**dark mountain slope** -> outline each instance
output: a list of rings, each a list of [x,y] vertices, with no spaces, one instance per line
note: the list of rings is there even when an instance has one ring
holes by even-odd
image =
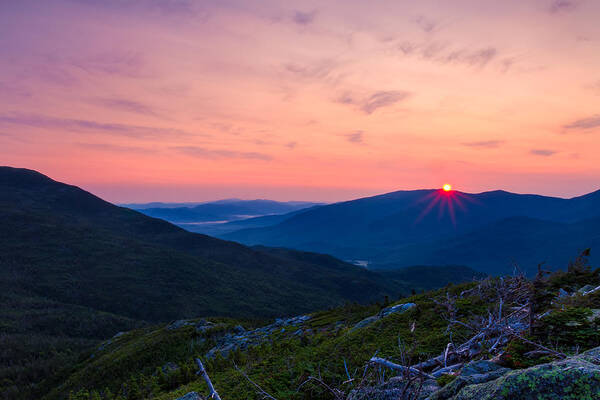
[[[387,260],[388,264],[383,263],[374,267],[387,269],[400,267],[406,263],[422,262],[435,264],[451,261],[469,265],[490,274],[500,275],[513,273],[515,264],[529,275],[534,275],[539,263],[545,263],[545,268],[554,270],[569,261],[567,254],[575,254],[587,248],[600,248],[600,217],[569,223],[548,221],[525,217],[511,217],[484,226],[464,234],[427,243],[400,247],[381,256],[381,260]]]
[[[349,300],[366,301],[396,290],[377,275],[341,261],[335,268],[268,254],[236,244],[189,232],[161,220],[147,217],[135,211],[112,205],[76,187],[56,182],[34,171],[2,167],[0,171],[0,237],[2,272],[9,277],[1,282],[3,286],[46,297],[55,301],[81,305],[138,319],[159,320],[208,314],[270,316],[310,310]],[[343,287],[336,282],[338,278],[349,283]]]

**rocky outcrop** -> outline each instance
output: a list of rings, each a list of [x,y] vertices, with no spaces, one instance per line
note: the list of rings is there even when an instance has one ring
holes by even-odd
[[[363,328],[370,325],[375,322],[392,314],[399,313],[403,313],[417,306],[415,303],[406,303],[404,304],[400,304],[389,307],[383,309],[376,315],[366,318],[355,324],[351,331],[354,331],[358,329]]]
[[[531,400],[546,399],[550,400],[569,399],[595,399],[600,398],[600,348],[582,355],[551,363],[543,364],[522,370],[516,370],[509,372],[494,380],[484,383],[465,386],[450,400],[462,400],[473,399],[486,400],[490,399],[507,400],[514,399]]]
[[[210,360],[219,354],[226,358],[233,351],[239,349],[244,350],[252,346],[256,346],[264,343],[270,341],[273,334],[289,332],[289,334],[299,336],[306,332],[310,331],[310,329],[304,329],[303,324],[311,318],[307,315],[303,315],[286,319],[277,319],[274,323],[258,329],[247,331],[241,326],[234,327],[232,332],[228,332],[216,340],[217,344],[206,353],[205,357]]]
[[[167,325],[166,328],[168,330],[174,330],[182,328],[182,327],[194,325],[193,322],[192,322],[188,320],[176,320]]]
[[[499,378],[511,370],[507,368],[504,368],[493,362],[485,360],[474,361],[465,365],[458,376],[451,382],[430,396],[427,400],[443,400],[450,399],[461,391],[465,387],[469,385],[479,384]]]
[[[456,379],[441,388],[434,386],[435,381],[426,381],[419,399],[425,400],[505,400],[518,399],[523,400],[600,399],[600,347],[577,356],[520,370],[511,370],[500,366],[490,361],[474,361],[464,366]],[[405,384],[401,377],[394,377],[382,385],[354,390],[348,397],[348,400],[378,400],[399,399]]]

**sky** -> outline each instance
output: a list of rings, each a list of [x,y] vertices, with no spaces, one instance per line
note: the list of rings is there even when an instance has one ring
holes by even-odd
[[[596,0],[389,0],[290,1],[260,0],[0,0],[0,164],[35,169],[59,181],[78,185],[112,202],[169,201],[200,201],[231,197],[294,200],[338,201],[397,190],[440,187],[447,182],[460,191],[477,192],[495,189],[569,197],[600,189],[600,2]]]

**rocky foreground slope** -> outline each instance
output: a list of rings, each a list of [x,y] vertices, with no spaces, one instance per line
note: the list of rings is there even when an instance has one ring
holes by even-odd
[[[174,321],[166,325],[118,334],[69,370],[62,382],[47,395],[46,399],[152,399],[165,400],[210,398],[212,386],[223,400],[262,399],[408,400],[511,399],[600,399],[600,271],[587,266],[586,252],[570,265],[567,272],[548,274],[541,270],[535,279],[529,280],[521,275],[502,278],[489,278],[412,296],[389,304],[347,305],[339,308],[269,322],[212,318]],[[207,376],[196,374],[201,364]]]

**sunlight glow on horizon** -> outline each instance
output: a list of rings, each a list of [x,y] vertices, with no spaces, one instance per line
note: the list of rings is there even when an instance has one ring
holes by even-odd
[[[233,197],[291,200],[339,201],[398,190],[436,188],[449,177],[465,192],[495,190],[572,197],[597,190],[600,174],[597,158],[600,139],[600,1],[562,2],[543,0],[533,2],[476,0],[402,2],[383,0],[375,5],[357,0],[309,0],[300,3],[269,0],[134,2],[122,1],[0,1],[0,158],[2,164],[38,170],[54,179],[81,186],[113,202],[188,201]]]

